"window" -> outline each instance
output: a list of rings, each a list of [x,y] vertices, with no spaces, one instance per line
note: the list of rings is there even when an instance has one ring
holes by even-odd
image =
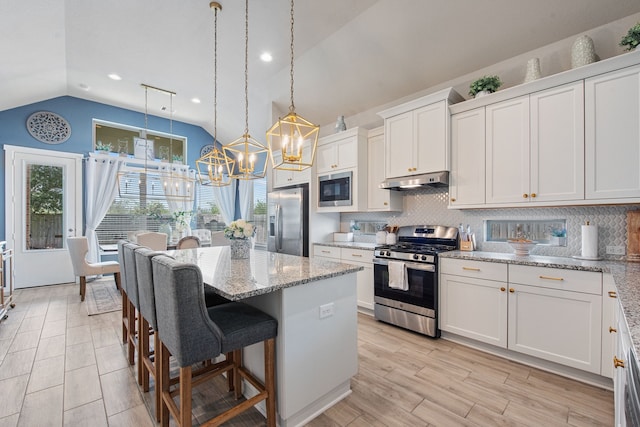
[[[266,229],[267,231],[267,204],[266,199],[267,195],[266,190],[266,179],[253,180],[253,206],[252,211],[253,215],[252,222],[256,227],[255,246],[266,248],[267,242]]]

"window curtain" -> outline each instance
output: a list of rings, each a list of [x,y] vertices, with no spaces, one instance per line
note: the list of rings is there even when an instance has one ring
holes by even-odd
[[[235,208],[235,199],[237,180],[232,180],[230,185],[223,187],[213,187],[213,192],[217,205],[220,210],[223,220],[227,225],[234,220]]]
[[[251,213],[251,209],[253,193],[253,189],[254,181],[250,180],[240,180],[239,183],[239,200],[240,212],[241,218],[249,221],[253,219]]]
[[[171,213],[180,212],[192,212],[194,207],[195,193],[195,173],[187,168],[169,165],[160,169],[162,183],[168,207]]]
[[[88,239],[89,250],[88,257],[88,262],[99,262],[99,244],[96,230],[105,216],[117,194],[118,188],[118,173],[122,166],[122,161],[118,159],[97,159],[90,156],[86,161],[86,225],[85,234]]]

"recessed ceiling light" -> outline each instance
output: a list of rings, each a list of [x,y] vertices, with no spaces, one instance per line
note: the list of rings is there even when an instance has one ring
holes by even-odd
[[[117,81],[122,80],[121,76],[115,73],[112,73],[107,76],[112,79]]]
[[[191,99],[191,103],[192,102],[196,104],[197,104],[201,103],[201,100],[199,98],[195,98],[195,97]]]
[[[265,62],[271,62],[273,58],[272,59],[272,55],[268,52],[264,52],[260,55],[260,59]]]
[[[85,91],[89,91],[90,89],[90,88],[87,84],[81,83],[80,85],[79,83],[79,88]]]

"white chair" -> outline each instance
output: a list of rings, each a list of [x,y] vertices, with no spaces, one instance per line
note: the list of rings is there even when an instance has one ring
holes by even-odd
[[[127,234],[127,240],[134,243],[137,243],[137,235],[150,232],[150,230],[137,230],[135,231],[128,231]]]
[[[223,231],[220,231],[212,233],[211,240],[211,246],[228,246],[230,245],[230,241],[225,236]]]
[[[201,247],[199,238],[197,236],[189,235],[191,236],[186,236],[180,239],[176,245],[176,249],[186,249],[197,248]]]
[[[86,277],[90,276],[108,274],[114,274],[114,278],[118,290],[121,290],[120,275],[120,264],[116,261],[109,261],[94,263],[90,263],[85,259],[88,252],[88,239],[84,236],[80,237],[71,237],[67,238],[67,245],[71,259],[75,275],[80,278],[80,291],[81,301],[84,301],[86,290]]]
[[[198,237],[202,246],[207,246],[211,245],[212,234],[210,230],[206,229],[196,229],[192,230],[192,235]]]
[[[148,232],[136,235],[137,244],[144,246],[156,251],[163,251],[167,250],[167,234],[163,233],[153,232]]]

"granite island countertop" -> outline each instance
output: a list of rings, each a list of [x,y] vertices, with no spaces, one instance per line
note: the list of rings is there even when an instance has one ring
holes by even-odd
[[[326,246],[344,248],[351,249],[374,250],[377,245],[375,243],[363,242],[349,242],[331,241],[329,242],[315,242],[314,245]]]
[[[517,256],[512,253],[498,253],[477,251],[473,252],[457,251],[451,251],[439,254],[439,258],[447,258],[494,262],[512,264],[554,268],[607,273],[612,275],[616,286],[618,298],[621,304],[626,321],[628,325],[636,354],[640,354],[640,263],[610,260],[592,261],[573,258],[530,255],[526,256]]]
[[[251,250],[249,258],[245,259],[230,259],[230,246],[217,246],[167,251],[167,254],[180,261],[197,264],[201,269],[204,283],[214,288],[222,296],[230,300],[236,301],[276,291],[284,288],[301,285],[363,270],[364,267],[325,260],[282,254],[260,250]]]

